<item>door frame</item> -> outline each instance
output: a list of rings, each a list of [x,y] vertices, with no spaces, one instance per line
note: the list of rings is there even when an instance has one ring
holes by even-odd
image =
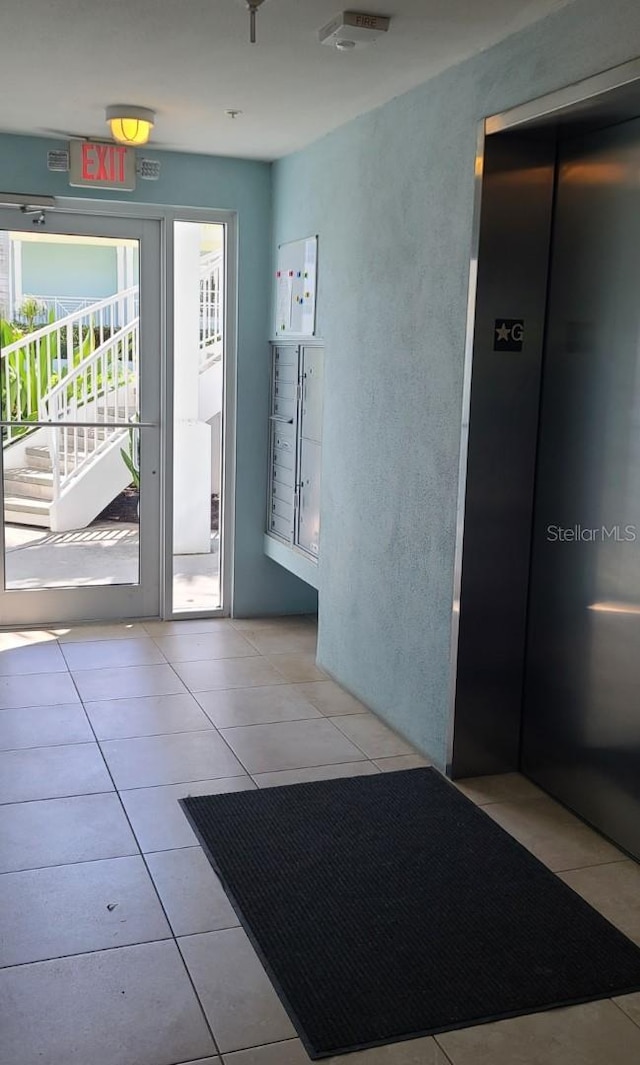
[[[163,619],[190,619],[230,615],[233,603],[234,550],[235,544],[237,347],[238,297],[238,212],[211,208],[134,203],[96,198],[55,197],[55,206],[44,208],[59,214],[71,213],[97,218],[101,216],[159,222],[161,248],[159,288],[160,308],[160,489],[159,571],[157,576],[159,587],[159,617]],[[223,359],[222,454],[222,503],[220,525],[220,569],[222,607],[214,611],[177,612],[172,610],[173,552],[173,413],[174,370],[172,354],[174,257],[173,224],[176,220],[225,225],[225,338]]]
[[[129,239],[139,242],[140,336],[140,357],[138,382],[140,466],[144,488],[140,496],[140,527],[137,579],[129,583],[56,586],[50,583],[40,588],[27,589],[3,587],[1,593],[3,606],[10,615],[9,625],[16,627],[47,624],[69,624],[78,621],[128,619],[160,610],[160,598],[157,577],[161,547],[158,529],[161,500],[161,448],[160,433],[161,415],[160,379],[154,368],[153,354],[161,347],[162,332],[160,308],[154,296],[160,285],[161,226],[151,219],[125,218],[116,214],[98,219],[82,211],[68,211],[49,219],[50,225],[45,232],[54,235],[72,235],[99,240]],[[28,220],[7,209],[2,211],[2,228],[15,232],[32,233]],[[6,564],[4,515],[0,531],[1,569],[4,574]],[[89,427],[99,425],[95,420],[75,419],[63,424]],[[140,548],[142,537],[149,546],[144,553]],[[50,422],[33,422],[34,426],[45,428]],[[51,578],[56,578],[53,558]]]
[[[163,405],[164,419],[164,513],[163,524],[165,541],[161,607],[163,617],[181,619],[229,616],[232,608],[235,534],[235,490],[237,351],[237,291],[238,237],[237,216],[236,212],[196,208],[168,208],[163,211],[165,243],[165,322],[166,338],[163,382],[165,393]],[[177,221],[225,225],[225,288],[222,415],[221,420],[221,452],[222,456],[220,530],[220,583],[222,607],[214,611],[181,611],[169,610],[172,594],[173,570],[173,436],[174,359],[168,354],[172,348],[174,331],[174,225]]]

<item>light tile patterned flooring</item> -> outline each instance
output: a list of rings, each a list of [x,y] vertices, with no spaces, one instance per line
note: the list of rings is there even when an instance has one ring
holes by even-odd
[[[423,758],[315,667],[315,629],[310,619],[234,622],[217,620],[106,626],[0,636],[0,1065],[305,1065],[309,1060],[178,805],[179,796],[253,788],[335,776],[375,773],[427,764]],[[357,1065],[634,1065],[640,1062],[640,993],[402,1043],[331,1060]],[[462,790],[628,935],[640,944],[640,867],[524,779],[515,774],[461,783]]]

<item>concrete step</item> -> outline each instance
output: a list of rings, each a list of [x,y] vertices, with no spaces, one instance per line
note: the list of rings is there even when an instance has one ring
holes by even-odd
[[[101,429],[85,429],[69,430],[65,432],[67,452],[86,452],[89,444],[89,451],[95,450],[95,444],[103,442],[113,435],[113,430],[99,428]],[[39,446],[27,446],[26,451],[26,456],[31,466],[43,469],[51,469],[50,448],[44,444]],[[126,430],[118,430],[122,435],[126,436]]]
[[[5,497],[7,496],[50,501],[53,496],[53,473],[39,468],[6,469],[4,477],[4,487]]]
[[[26,450],[26,458],[29,464],[29,469],[40,471],[52,472],[52,462],[49,447],[43,446],[41,447],[28,447]],[[76,453],[73,449],[69,449],[67,453],[67,463],[69,469],[74,469],[78,461],[82,461],[86,454],[86,450],[80,450]],[[12,471],[6,469],[5,473],[8,476]]]
[[[96,447],[115,437],[119,437],[124,440],[128,438],[126,430],[100,430],[79,430],[66,433],[66,449],[67,453],[77,452],[86,455],[87,451],[90,453],[96,450]]]
[[[4,512],[5,522],[10,523],[48,528],[50,523],[49,514],[50,503],[45,500],[28,499],[6,495],[4,501]]]
[[[88,428],[82,427],[76,428],[70,427],[62,431],[64,436],[68,442],[68,446],[73,446],[75,441],[81,442],[87,440],[104,439],[113,431],[106,428]]]
[[[34,469],[47,470],[52,471],[52,465],[50,453],[48,446],[28,446],[26,449],[26,458],[29,464],[30,468]]]

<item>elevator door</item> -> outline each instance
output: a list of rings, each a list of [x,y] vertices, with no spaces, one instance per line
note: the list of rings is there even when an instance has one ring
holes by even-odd
[[[546,347],[541,401],[522,740],[522,766],[525,773],[630,852],[640,857],[640,119],[565,143],[559,154]]]

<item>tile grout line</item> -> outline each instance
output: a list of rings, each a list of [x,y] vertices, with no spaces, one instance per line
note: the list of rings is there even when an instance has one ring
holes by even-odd
[[[243,779],[250,774],[245,771],[241,773],[229,774],[229,773],[219,776],[198,778],[161,784],[145,785],[137,785],[133,787],[116,789],[120,793],[127,793],[148,790],[165,787],[179,787],[183,785],[197,784],[207,780],[228,780]],[[212,730],[202,730],[209,735]],[[151,737],[139,737],[142,738],[153,738]]]
[[[47,744],[41,744],[28,746],[1,748],[0,755],[4,754],[43,750],[54,748],[92,746],[95,741],[91,739],[84,740],[75,740],[60,742],[54,742]],[[24,708],[14,708],[19,710]]]
[[[557,875],[574,872],[580,872],[586,869],[595,869],[615,865],[629,864],[632,863],[637,864],[633,858],[627,857],[621,857],[621,858],[608,861],[595,863],[590,865],[584,865],[574,866],[564,869],[552,870]]]
[[[168,1065],[200,1065],[201,1062],[213,1062],[213,1065],[223,1065],[223,1059],[219,1051],[214,1059],[213,1057],[209,1056],[205,1059],[200,1058],[185,1059],[181,1058],[178,1062],[172,1063],[168,1063]]]
[[[199,701],[196,694],[188,690],[215,729],[219,731],[223,729],[239,727],[250,727],[254,724],[273,724],[282,723],[282,719],[274,721],[258,722],[253,722],[249,724],[240,725],[221,726],[217,725],[207,710]],[[317,713],[312,718],[300,718],[286,719],[286,721],[307,720],[312,720],[317,719],[317,716],[324,717],[324,714],[308,700],[301,696],[301,701],[309,702],[309,707]],[[208,694],[212,694],[216,691],[250,691],[254,688],[236,688],[238,689],[215,689],[205,692],[199,692],[200,695]],[[293,685],[283,685],[263,686],[257,685],[254,689],[261,688],[270,688],[291,686]]]
[[[180,786],[184,784],[193,784],[200,783],[205,780],[243,779],[249,776],[248,771],[242,773],[228,774],[218,777],[207,777],[194,780],[180,781],[167,784],[144,785],[131,788],[112,789],[89,792],[76,792],[69,794],[57,795],[18,800],[13,800],[6,802],[0,802],[0,807],[5,806],[20,805],[24,803],[55,801],[59,799],[77,798],[89,795],[112,795],[116,793],[148,790],[158,788]],[[93,746],[93,742],[89,741],[85,746]],[[202,730],[210,734],[212,730]],[[33,750],[36,748],[28,748],[27,750]],[[100,747],[99,741],[95,741],[98,745]]]
[[[170,941],[174,943],[201,1012],[205,1024],[211,1038],[215,1054],[220,1057],[219,1047],[193,979],[184,958],[167,912],[139,841],[129,817],[110,769],[85,708],[73,675],[72,680],[82,704],[85,713],[99,749],[120,804],[121,809],[138,848],[139,854],[167,925],[170,935],[159,941],[163,942]]]
[[[33,959],[22,962],[14,962],[7,965],[0,965],[0,972],[21,968],[32,965],[40,965],[72,958],[83,957],[96,953],[96,954],[148,945],[154,943],[169,943],[175,938],[172,934],[161,938],[154,938],[134,943],[129,943],[112,946],[93,948],[89,950],[82,950],[71,953],[42,958]]]
[[[383,772],[374,764],[373,759],[365,758],[357,760],[351,759],[344,761],[317,764],[281,770],[269,770],[253,773],[247,772],[256,785],[259,790],[261,786],[257,781],[257,777],[273,775],[278,775],[282,773],[297,772],[304,772],[308,770],[330,768],[335,766],[352,765],[372,765],[377,772],[371,775],[381,774]],[[304,781],[299,782],[304,784]]]
[[[376,766],[372,756],[368,755],[359,745],[342,731],[334,722],[334,717],[355,716],[359,717],[364,715],[327,715],[319,708],[310,703],[311,708],[317,711],[317,716],[306,718],[298,718],[284,721],[262,722],[253,722],[249,724],[218,727],[210,717],[205,708],[198,702],[196,693],[187,688],[187,692],[196,702],[211,724],[211,728],[169,732],[165,733],[152,733],[144,735],[99,738],[92,723],[83,701],[78,692],[79,704],[82,708],[95,740],[76,741],[71,743],[48,744],[42,747],[16,748],[9,750],[23,751],[45,749],[53,747],[80,746],[86,746],[96,742],[103,760],[107,766],[107,771],[114,784],[114,791],[123,792],[142,790],[155,787],[174,786],[186,783],[196,783],[200,780],[179,781],[166,784],[142,785],[126,788],[117,788],[107,763],[106,757],[102,747],[103,743],[119,742],[123,740],[148,739],[178,735],[191,735],[215,732],[224,743],[244,770],[243,774],[226,775],[216,778],[205,777],[199,779],[229,779],[240,778],[247,775],[260,787],[254,777],[265,775],[271,772],[286,772],[291,770],[265,770],[258,772],[251,772],[223,735],[224,731],[232,731],[236,728],[251,728],[255,725],[288,724],[299,721],[322,720],[331,722],[334,726],[336,733],[349,742],[362,754],[362,759],[349,759],[338,761],[316,763],[310,766],[293,767],[294,772],[297,768],[301,770],[337,765],[346,764],[352,761],[370,764],[379,771],[380,767]],[[77,796],[52,796],[48,799],[20,800],[23,801],[49,801],[56,798],[68,798]],[[231,689],[213,689],[212,692],[225,690],[252,690],[252,686],[244,689],[237,688]],[[293,687],[297,682],[286,682],[282,687]],[[69,672],[77,692],[77,686],[70,670]],[[132,702],[138,698],[149,698],[149,696],[132,697]],[[386,757],[398,757],[393,755],[382,756],[378,759]],[[16,804],[11,802],[2,805],[12,805]],[[91,703],[97,700],[86,700]]]
[[[72,674],[74,667],[70,664],[64,649],[65,646],[80,647],[87,643],[104,643],[115,642],[119,643],[140,640],[150,640],[158,652],[162,656],[163,662],[141,662],[131,664],[134,666],[147,666],[168,664],[166,657],[161,648],[157,647],[153,638],[147,634],[144,636],[139,636],[130,637],[124,640],[105,638],[104,640],[70,641],[63,643],[56,639],[57,644],[67,666],[68,673]],[[75,667],[75,672],[83,672],[96,669],[123,668],[129,668],[129,665],[119,666],[108,665],[110,666],[91,666],[78,669],[79,668]]]
[[[37,872],[50,869],[66,868],[76,865],[89,865],[104,861],[118,861],[122,859],[136,858],[140,856],[139,851],[125,854],[111,855],[98,858],[90,858],[78,859],[66,862],[56,862],[45,865],[31,866],[18,869],[14,869],[0,870],[0,878],[6,876],[12,876],[27,873]],[[137,840],[134,836],[135,847],[139,847]],[[115,793],[105,793],[110,795]]]
[[[446,1063],[449,1063],[449,1065],[455,1065],[452,1058],[449,1056],[442,1046],[438,1039],[438,1035],[431,1036],[432,1037],[438,1049],[443,1056]],[[446,1065],[443,1062],[442,1065]]]
[[[640,1018],[637,1020],[624,1010],[614,998],[610,998],[609,1000],[627,1019],[637,1027],[640,1028]],[[616,996],[619,997],[625,997],[624,995],[622,996]]]
[[[0,808],[7,806],[14,806],[38,802],[48,802],[52,801],[85,797],[91,795],[113,795],[117,790],[114,788],[106,791],[102,790],[89,792],[75,792],[71,794],[57,795],[34,798],[13,800],[6,802],[0,802]],[[34,750],[34,748],[30,748],[29,750]]]
[[[335,726],[339,733],[360,750],[367,759],[372,761],[377,757],[380,761],[386,757],[400,757],[410,755],[420,755],[422,753],[415,749],[400,755],[369,755],[358,742],[341,729],[337,723]],[[330,720],[334,721],[345,717],[366,718],[367,715],[383,725],[394,735],[397,735],[399,739],[406,743],[409,743],[396,733],[380,718],[367,708],[365,713],[337,715],[332,715]]]
[[[196,732],[204,732],[209,733],[213,730],[225,745],[227,749],[236,760],[242,767],[246,775],[250,775],[247,769],[242,762],[241,759],[236,756],[235,753],[225,739],[221,734],[219,729],[211,721],[212,729],[194,730]],[[179,681],[184,687],[186,692],[192,696],[197,701],[195,694],[181,678],[175,669],[173,663],[167,663],[174,673]],[[102,750],[101,743],[96,737],[96,741],[100,748],[101,754],[106,764],[106,758]],[[134,788],[130,788],[128,789],[122,789],[123,791],[138,790]],[[131,739],[141,738],[139,739],[150,738],[148,737],[131,737]],[[183,783],[193,783],[196,781],[190,781],[186,782],[177,782],[178,784]],[[216,779],[216,778],[205,777],[204,779]],[[103,740],[105,743],[114,741]],[[169,735],[176,735],[176,733],[166,734]],[[224,776],[217,779],[226,779]],[[95,735],[91,721],[90,724]],[[204,708],[201,708],[206,715]],[[157,786],[167,786],[165,785],[154,785]],[[117,787],[116,790],[119,794],[119,790]],[[177,733],[183,735],[187,733]],[[249,656],[253,658],[258,656]],[[85,708],[85,714],[88,716]],[[109,769],[109,774],[111,777],[111,773]],[[78,690],[78,694],[80,698],[80,694]],[[86,700],[90,702],[94,700]],[[233,777],[229,777],[229,779],[233,779]],[[83,710],[84,708],[84,702],[83,704]],[[115,787],[115,781],[113,781]],[[75,685],[75,678],[74,683]]]
[[[523,798],[493,798],[481,803],[470,796],[461,788],[458,789],[476,805],[485,807],[488,806],[505,805],[522,807],[534,803],[553,804],[553,809],[562,811],[570,817],[576,818],[576,815],[566,807],[561,805],[551,794],[545,794],[530,796]],[[451,782],[458,787],[456,780]]]
[[[259,786],[255,780],[253,779],[253,775],[245,764],[240,756],[236,753],[228,742],[220,729],[212,723],[213,727],[216,731],[221,740],[224,742],[227,748],[234,758],[235,758],[245,771],[245,772],[256,785],[257,789]],[[185,684],[187,683],[183,681],[189,692],[198,702],[196,693],[190,688]],[[266,656],[259,652],[256,656],[248,656],[253,658],[255,657],[259,657],[264,659]],[[297,682],[288,681],[285,677],[284,684],[287,685],[292,684]],[[215,690],[241,690],[236,688],[237,689],[212,689]],[[235,726],[238,727],[253,727],[251,726]],[[276,672],[280,672],[275,666]],[[326,720],[322,714],[321,718]],[[307,720],[316,720],[314,719],[304,719]],[[176,671],[176,676],[180,676],[177,673]],[[202,708],[205,713],[207,712]],[[308,768],[314,768],[312,767],[305,767]],[[178,678],[181,680],[183,678]],[[260,687],[259,685],[255,687]]]

